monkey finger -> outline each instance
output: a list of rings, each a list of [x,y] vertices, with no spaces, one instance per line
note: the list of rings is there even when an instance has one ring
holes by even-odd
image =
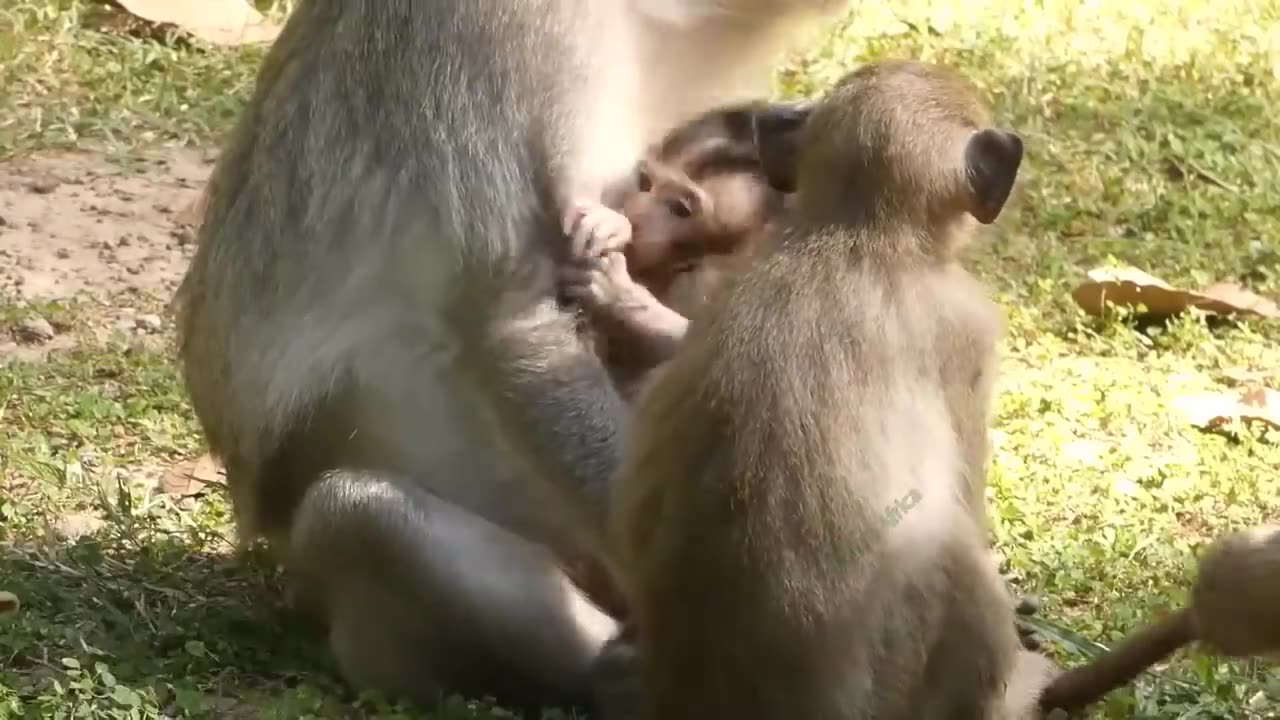
[[[561,221],[562,232],[566,235],[572,236],[575,230],[582,220],[589,208],[587,203],[581,202],[571,204],[568,208],[562,215]]]
[[[599,257],[598,263],[603,271],[607,273],[618,273],[627,274],[628,271],[626,257],[620,250],[615,250],[606,253]]]
[[[578,265],[573,265],[561,268],[558,273],[559,282],[563,285],[580,285],[589,284],[598,272],[595,268],[585,267]]]
[[[631,231],[630,222],[620,215],[618,219],[612,219],[604,220],[590,239],[590,244],[587,251],[590,255],[598,257],[610,254],[619,254],[631,242]]]
[[[578,256],[596,257],[624,248],[631,240],[631,228],[630,221],[620,213],[603,205],[597,205],[586,210],[574,229],[572,244]]]
[[[602,285],[594,279],[589,279],[585,282],[564,286],[562,291],[567,296],[592,308],[597,308],[609,304],[608,300],[610,295]]]
[[[582,202],[571,208],[564,218],[563,230],[570,240],[571,258],[584,258],[586,248],[592,229],[591,208]]]
[[[580,260],[594,259],[595,253],[591,252],[595,228],[590,215],[585,215],[574,227],[571,236],[571,245],[574,257]]]

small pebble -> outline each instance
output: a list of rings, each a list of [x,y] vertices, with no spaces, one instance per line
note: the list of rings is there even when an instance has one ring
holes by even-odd
[[[27,319],[21,322],[17,329],[17,333],[20,339],[29,342],[41,344],[49,342],[56,336],[56,332],[52,325],[44,318],[36,316]]]
[[[135,323],[137,328],[152,332],[160,330],[162,326],[162,320],[158,315],[152,314],[142,314],[136,318]]]
[[[48,194],[57,189],[60,184],[58,180],[51,178],[45,178],[34,181],[28,185],[28,189],[32,192],[38,194]]]

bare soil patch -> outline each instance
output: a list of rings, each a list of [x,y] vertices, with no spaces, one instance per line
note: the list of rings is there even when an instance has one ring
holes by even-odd
[[[0,299],[35,301],[66,299],[85,293],[106,298],[121,292],[140,293],[167,299],[179,281],[194,248],[195,207],[210,169],[212,157],[199,151],[177,148],[119,162],[97,154],[80,152],[22,158],[0,166]]]

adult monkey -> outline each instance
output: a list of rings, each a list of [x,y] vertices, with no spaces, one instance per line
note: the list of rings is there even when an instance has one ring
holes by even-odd
[[[589,690],[589,669],[617,624],[587,600],[558,568],[559,557],[597,546],[624,408],[598,359],[574,335],[574,317],[555,303],[555,264],[570,258],[566,229],[601,253],[600,195],[611,182],[628,178],[643,149],[680,120],[712,106],[765,94],[770,66],[796,29],[842,8],[840,0],[305,0],[293,12],[260,72],[255,91],[212,176],[198,250],[178,294],[181,365],[193,405],[211,448],[225,463],[242,540],[264,535],[290,572],[297,603],[324,618],[338,666],[351,683],[430,703],[446,690],[539,704],[578,700]]]

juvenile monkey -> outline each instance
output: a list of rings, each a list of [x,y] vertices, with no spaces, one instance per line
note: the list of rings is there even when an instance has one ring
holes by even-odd
[[[617,623],[585,598],[560,568],[561,556],[598,552],[625,407],[597,356],[577,337],[574,312],[557,304],[556,267],[573,253],[606,251],[582,240],[602,212],[603,190],[628,178],[643,149],[680,121],[714,106],[765,94],[774,60],[801,28],[844,7],[843,0],[301,0],[264,61],[252,97],[215,167],[195,256],[177,294],[180,362],[193,407],[212,452],[223,459],[242,541],[263,537],[286,567],[297,604],[322,618],[337,665],[351,684],[430,704],[444,691],[497,696],[502,701],[559,704],[586,696],[589,670]]]
[[[687,331],[689,314],[701,308],[726,279],[744,271],[766,247],[776,224],[784,218],[794,197],[794,180],[784,174],[765,175],[762,150],[773,168],[796,163],[798,133],[811,108],[803,103],[772,103],[760,101],[713,109],[674,130],[648,151],[636,171],[636,181],[612,200],[628,223],[606,229],[630,237],[622,252],[613,252],[568,267],[563,273],[567,295],[580,301],[599,330],[598,347],[624,397],[632,398],[649,372],[670,357]],[[625,604],[600,564],[586,561],[574,578],[617,619],[625,616]],[[1040,640],[1025,625],[1018,628],[1027,649],[1036,649]],[[1024,615],[1034,614],[1034,607],[1022,604],[1017,611]]]
[[[1045,713],[1056,708],[1073,712],[1099,700],[1108,692],[1123,685],[1182,646],[1199,640],[1211,651],[1238,657],[1268,655],[1280,662],[1280,574],[1280,525],[1267,525],[1232,534],[1216,541],[1201,559],[1198,576],[1193,588],[1191,605],[1131,635],[1107,653],[1056,677],[1042,693],[1040,704]]]
[[[1022,650],[1010,618],[1012,601],[988,554],[981,507],[990,401],[1001,321],[997,308],[955,259],[975,223],[996,221],[1015,182],[1023,151],[1019,137],[994,127],[972,84],[948,70],[914,62],[873,63],[847,76],[812,111],[796,137],[797,162],[780,162],[786,153],[762,153],[774,186],[796,188],[795,208],[772,252],[737,277],[689,329],[682,344],[638,400],[615,487],[612,540],[632,614],[642,680],[642,718],[808,718],[823,719],[1036,718],[1037,695],[1054,670],[1047,658]],[[764,152],[777,132],[768,118],[756,125]]]

